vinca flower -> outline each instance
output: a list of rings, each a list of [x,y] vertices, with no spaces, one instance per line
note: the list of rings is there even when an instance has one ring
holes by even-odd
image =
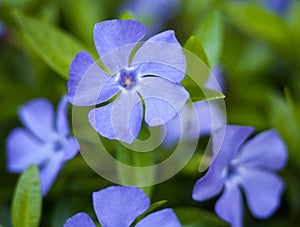
[[[19,117],[25,128],[15,128],[9,135],[6,142],[7,152],[7,167],[8,171],[18,173],[23,172],[29,165],[34,164],[38,166],[40,171],[40,177],[42,194],[46,195],[64,164],[68,160],[72,159],[78,153],[78,145],[76,139],[69,135],[69,128],[67,116],[67,107],[68,103],[67,96],[64,96],[58,105],[58,109],[55,115],[53,107],[49,101],[45,99],[36,99],[22,106],[19,111]]]
[[[96,48],[101,60],[111,73],[110,74],[100,68],[89,53],[82,51],[77,54],[71,65],[68,86],[68,91],[69,101],[76,106],[89,106],[101,104],[112,99],[113,101],[105,105],[92,109],[89,113],[89,122],[96,131],[103,136],[110,139],[117,139],[128,143],[132,143],[139,133],[143,117],[143,109],[142,100],[145,107],[145,120],[148,125],[155,126],[164,124],[174,117],[184,105],[189,96],[188,92],[179,84],[185,76],[186,62],[182,49],[175,36],[173,31],[167,31],[157,34],[146,41],[135,53],[130,62],[129,57],[133,49],[136,45],[146,34],[146,29],[144,25],[138,21],[128,20],[109,20],[103,22],[97,23],[94,28],[94,39]]]
[[[150,201],[146,194],[140,189],[136,187],[120,186],[112,186],[93,193],[93,205],[98,220],[103,227],[127,227],[132,226],[137,217],[147,211],[150,205]],[[155,226],[166,227],[180,227],[181,225],[178,219],[172,209],[166,208],[149,214],[138,222],[135,226],[138,227],[151,227]],[[64,227],[94,227],[96,226],[88,214],[81,212],[68,219],[64,225]]]
[[[287,159],[287,151],[284,143],[275,130],[270,130],[263,132],[246,142],[246,140],[254,131],[253,127],[237,126],[227,126],[223,142],[219,151],[214,150],[213,152],[216,156],[205,176],[198,180],[195,185],[193,191],[193,200],[202,201],[212,198],[222,192],[221,196],[216,203],[215,208],[216,213],[223,219],[228,222],[234,227],[242,226],[243,203],[241,190],[244,191],[247,203],[252,214],[257,218],[268,218],[274,213],[279,206],[284,186],[282,181],[274,172],[283,168]],[[213,140],[221,138],[216,131],[213,136]]]

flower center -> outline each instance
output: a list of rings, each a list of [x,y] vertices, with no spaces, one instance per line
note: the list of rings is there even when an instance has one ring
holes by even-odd
[[[237,164],[237,163],[234,162],[234,161],[230,161],[232,162],[227,167],[223,169],[223,176],[227,178],[230,178],[235,176],[238,172],[238,168],[239,168]]]
[[[137,80],[137,74],[135,70],[136,69],[130,68],[126,69],[121,70],[117,75],[118,77],[119,84],[126,89],[131,89],[136,84]]]
[[[60,135],[55,133],[54,135],[53,133],[53,137],[51,141],[49,141],[49,146],[51,146],[52,151],[56,153],[59,152],[63,152],[64,149],[67,143],[67,138],[64,137]]]

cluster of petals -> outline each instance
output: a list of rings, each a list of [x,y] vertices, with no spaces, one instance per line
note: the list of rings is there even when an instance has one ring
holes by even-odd
[[[109,73],[103,69],[95,62],[90,54],[84,51],[78,53],[72,62],[70,69],[68,85],[68,91],[69,101],[76,106],[89,106],[102,105],[89,111],[89,122],[96,131],[103,136],[110,139],[115,139],[129,143],[133,142],[137,136],[140,130],[143,118],[143,103],[145,107],[145,122],[150,126],[155,126],[164,124],[174,117],[184,105],[189,97],[188,93],[180,84],[185,75],[186,65],[186,61],[182,49],[175,36],[174,31],[166,31],[153,36],[146,41],[137,50],[137,46],[146,33],[146,29],[144,25],[138,21],[128,20],[110,20],[98,23],[94,26],[94,42],[101,61],[109,71]]]
[[[270,130],[262,132],[251,139],[246,141],[253,132],[255,128],[244,126],[236,126],[228,125],[224,134],[222,130],[217,130],[213,135],[213,140],[223,140],[219,151],[213,143],[213,150],[215,157],[207,173],[195,183],[193,191],[193,200],[202,201],[212,198],[222,192],[221,196],[216,203],[215,208],[216,213],[223,219],[228,222],[234,227],[238,227],[242,226],[243,203],[241,190],[244,191],[247,203],[252,214],[257,218],[268,218],[274,213],[279,206],[281,201],[281,196],[284,188],[284,184],[280,178],[274,172],[283,168],[287,160],[287,152],[285,144],[275,130]]]
[[[40,177],[42,194],[46,195],[64,164],[68,160],[72,159],[78,153],[78,144],[75,138],[69,135],[70,134],[67,113],[68,101],[67,96],[63,96],[58,106],[57,112],[55,113],[52,105],[47,99],[36,99],[29,102],[22,106],[19,111],[19,117],[25,128],[15,128],[9,135],[6,142],[7,152],[7,167],[8,171],[18,173],[23,172],[28,166],[33,164],[38,166],[40,171]]]
[[[147,211],[150,206],[150,201],[147,195],[140,189],[136,187],[122,186],[112,186],[93,193],[93,204],[96,215],[99,222],[103,227],[131,227],[138,217]],[[133,226],[139,227],[151,227],[155,226],[166,227],[180,227],[181,225],[177,217],[172,209],[167,208],[151,213],[144,217]],[[68,219],[64,225],[64,227],[94,227],[96,226],[88,214],[80,212]]]

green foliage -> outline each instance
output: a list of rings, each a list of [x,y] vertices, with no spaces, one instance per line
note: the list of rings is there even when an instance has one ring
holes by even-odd
[[[65,32],[57,28],[25,15],[17,11],[14,12],[16,20],[32,47],[49,66],[65,79],[68,79],[69,67],[71,62],[77,53],[82,50],[88,50],[81,43]]]
[[[282,137],[287,144],[289,152],[289,156],[290,161],[300,169],[300,161],[299,157],[300,153],[300,139],[299,141],[300,133],[300,127],[297,123],[299,116],[299,112],[294,108],[296,108],[294,103],[291,99],[290,95],[288,94],[288,102],[279,94],[274,93],[270,95],[270,112],[272,113],[270,116],[270,122],[271,126],[277,129]]]
[[[154,178],[155,180],[155,168],[142,168],[145,167],[152,166],[154,163],[154,156],[153,152],[142,152],[132,151],[126,148],[119,144],[116,150],[117,154],[117,158],[122,164],[118,165],[117,169],[120,180],[124,185],[136,185],[142,188],[146,194],[150,197],[152,193]]]
[[[191,36],[187,41],[183,47],[191,51],[201,59],[207,66],[209,65],[207,56],[200,40],[197,36]]]
[[[195,35],[199,37],[203,45],[205,52],[207,56],[208,60],[210,66],[213,67],[219,62],[223,44],[223,22],[222,15],[219,11],[215,11],[211,13],[202,21],[202,22],[194,32]]]
[[[191,101],[208,100],[216,99],[220,98],[224,98],[224,95],[222,93],[205,88],[205,83],[207,79],[210,74],[210,70],[208,66],[208,61],[206,56],[206,52],[205,52],[200,39],[195,36],[191,36],[185,44],[183,51],[185,55],[187,64],[186,75],[184,79],[181,83],[187,90],[190,94]]]
[[[9,5],[9,6],[23,9],[29,9],[36,4],[38,0],[4,0],[3,3]]]
[[[85,41],[92,47],[94,43],[93,40],[93,28],[96,23],[100,21],[104,20],[106,12],[105,4],[103,0],[77,0],[75,5],[73,0],[65,0],[61,2],[65,15],[71,30],[77,35]]]
[[[18,181],[13,200],[12,205],[12,219],[14,227],[32,227],[39,226],[42,210],[42,200],[38,168],[35,166],[30,166],[25,171],[20,177]]]
[[[281,18],[276,15],[266,11],[263,8],[251,3],[247,4],[242,4],[232,3],[226,5],[226,14],[229,18],[232,24],[236,26],[241,30],[254,37],[264,40],[273,45],[273,47],[278,48],[283,51],[286,51],[286,49],[291,50],[291,46],[290,31],[287,25]]]
[[[213,214],[208,212],[208,211],[196,208],[186,207],[182,207],[180,208],[176,208],[175,211],[183,227],[217,227],[215,226],[221,227],[225,227],[230,226],[224,222],[217,217],[217,216]]]

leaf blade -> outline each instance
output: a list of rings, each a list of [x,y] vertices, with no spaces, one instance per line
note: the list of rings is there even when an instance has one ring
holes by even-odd
[[[40,183],[39,174],[38,168],[33,165],[28,167],[20,177],[18,181],[16,189],[14,195],[12,205],[12,222],[15,227],[37,227],[39,226],[42,210],[42,199]]]
[[[21,29],[25,35],[30,44],[33,48],[45,62],[49,66],[60,75],[65,79],[68,79],[69,67],[70,63],[78,52],[82,50],[87,50],[87,48],[77,40],[64,31],[33,18],[24,15],[18,11],[14,11],[15,19]]]

